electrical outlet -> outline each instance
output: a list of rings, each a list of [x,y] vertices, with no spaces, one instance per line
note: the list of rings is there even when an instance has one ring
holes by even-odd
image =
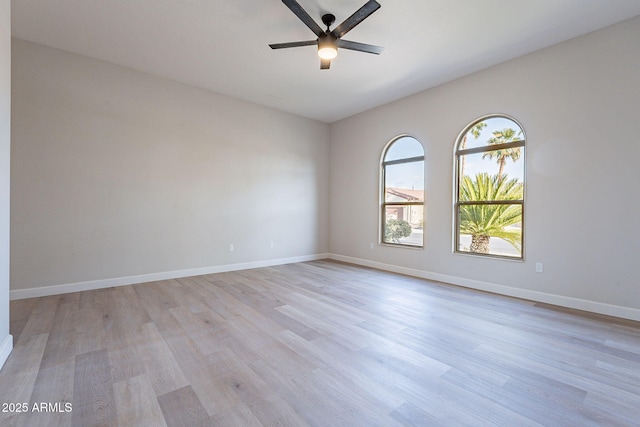
[[[373,251],[374,247],[375,247],[373,242],[371,242],[370,245],[370,249],[372,249]]]
[[[538,273],[542,273],[543,271],[543,263],[537,262],[535,265],[535,271]]]
[[[230,244],[229,247],[229,252],[233,252],[234,250],[235,249],[233,244]]]
[[[274,243],[275,242],[271,241],[269,242],[269,246],[271,249],[274,248]]]

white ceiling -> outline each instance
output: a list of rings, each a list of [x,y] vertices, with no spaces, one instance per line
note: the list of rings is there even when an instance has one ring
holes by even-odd
[[[341,49],[330,70],[320,70],[315,47],[311,46],[271,51],[267,44],[316,39],[314,35],[280,0],[13,0],[12,5],[12,32],[15,37],[99,59],[329,123],[556,43],[587,33],[640,14],[640,0],[379,0],[382,7],[348,34],[345,39],[386,47],[380,56]],[[298,0],[301,6],[321,25],[320,16],[329,12],[335,14],[337,25],[364,4],[367,0]]]

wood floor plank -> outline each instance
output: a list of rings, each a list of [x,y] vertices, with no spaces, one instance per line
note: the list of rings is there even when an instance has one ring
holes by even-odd
[[[195,341],[184,331],[176,318],[168,311],[165,316],[157,319],[154,324],[161,335],[167,347],[173,356],[174,360],[178,362],[180,369],[190,384],[192,380],[200,377],[201,367],[206,362],[205,354],[201,352]]]
[[[405,402],[390,413],[390,416],[404,426],[412,426],[416,427],[429,426],[436,427],[445,425],[441,420],[434,416],[423,411],[412,403],[410,402]]]
[[[194,371],[189,371],[188,378],[194,391],[205,409],[210,416],[227,411],[228,409],[243,403],[238,401],[233,385],[228,382],[227,378],[233,365],[233,360],[238,357],[231,349],[226,348],[207,356],[202,360],[198,361],[197,367]]]
[[[35,298],[11,301],[9,319],[10,317],[11,331],[15,343],[19,342],[20,335],[30,316],[37,301],[38,300]]]
[[[109,292],[102,294],[102,298],[99,304],[103,317],[102,327],[104,328],[109,362],[111,379],[113,383],[124,381],[143,374],[147,371],[140,353],[140,345],[143,338],[143,331],[144,325],[151,321],[148,314],[142,307],[136,294],[130,286],[114,288]]]
[[[277,310],[286,315],[291,317],[299,322],[304,324],[310,328],[319,332],[324,336],[332,336],[342,340],[350,349],[355,350],[363,348],[368,344],[368,338],[370,337],[365,330],[356,330],[351,328],[343,327],[339,322],[324,318],[319,315],[316,317],[309,315],[305,307],[301,307],[290,305],[286,305],[277,308]]]
[[[184,333],[188,334],[203,355],[216,351],[225,346],[224,338],[228,333],[229,328],[225,320],[211,310],[207,309],[194,313],[188,307],[178,307],[169,309],[180,325]]]
[[[33,392],[30,401],[30,410],[24,417],[20,425],[31,427],[36,426],[59,427],[68,426],[72,425],[74,394],[73,395],[74,384],[75,358],[47,368],[40,368],[34,384]],[[43,405],[53,404],[52,412],[49,412],[48,405],[46,410],[33,410],[34,405]]]
[[[77,353],[77,338],[76,325],[78,325],[79,305],[80,294],[76,293],[59,299],[57,308],[35,382],[30,402],[32,410],[25,416],[23,426],[70,426],[72,422],[72,412],[74,397],[73,393],[74,388],[75,357]],[[46,411],[33,410],[34,405],[38,406],[46,403]],[[49,412],[49,404],[53,405],[53,412]]]
[[[130,379],[113,384],[113,389],[114,397],[117,413],[117,422],[120,427],[135,426],[143,426],[166,427],[165,419],[155,395],[153,387],[147,375],[130,378]]]
[[[289,291],[272,280],[266,278],[259,280],[247,280],[246,278],[238,283],[227,283],[223,281],[216,281],[217,284],[228,293],[249,306],[285,329],[290,330],[307,339],[312,339],[320,336],[321,334],[290,317],[274,309],[285,304],[289,301],[288,297]],[[241,290],[248,287],[250,292]]]
[[[154,323],[146,323],[143,327],[138,354],[156,394],[161,395],[186,386],[188,382],[178,362],[159,332]]]
[[[191,285],[190,278],[185,279],[176,279],[172,281],[178,286],[172,286],[167,288],[168,292],[180,301],[180,306],[184,307],[193,312],[201,312],[210,309],[205,300],[203,300]]]
[[[50,296],[48,297],[38,298],[34,304],[32,312],[20,334],[20,339],[27,339],[33,336],[48,333],[51,327],[61,296]],[[19,339],[16,343],[20,343]]]
[[[81,354],[99,350],[107,347],[107,336],[105,327],[103,314],[98,306],[92,305],[91,306],[79,307],[75,318],[76,322],[74,328],[76,336],[75,341],[76,348],[75,350],[76,354]]]
[[[45,350],[48,338],[48,334],[41,334],[28,337],[23,337],[18,344],[14,347],[13,351],[0,372],[0,404],[27,404],[27,409],[30,410],[30,404],[34,386],[38,375],[40,363]],[[10,423],[21,423],[26,414],[7,410],[7,412],[0,411],[0,424],[9,423],[9,418],[15,417]]]
[[[585,406],[579,409],[584,408],[588,410],[588,417],[601,425],[607,425],[634,426],[640,424],[640,419],[638,415],[637,399],[624,399],[617,395],[609,395],[605,392],[592,392],[588,393],[584,401]]]
[[[178,285],[170,281],[158,281],[139,284],[133,288],[143,310],[149,315],[153,321],[164,316],[169,309],[179,307],[181,302],[179,300],[170,289]]]
[[[78,306],[77,297],[73,300],[59,300],[56,311],[49,328],[49,337],[45,351],[41,363],[41,368],[45,369],[72,359],[76,356],[76,333],[75,326],[78,322]]]
[[[73,424],[77,426],[117,426],[117,418],[116,407],[110,371],[110,365],[106,349],[96,351],[76,356],[74,380]]]
[[[355,392],[367,395],[375,400],[378,406],[390,412],[405,402],[405,398],[399,393],[388,385],[389,378],[379,375],[375,376],[363,374],[359,369],[354,369],[351,362],[353,355],[323,350],[315,342],[311,343],[288,331],[284,331],[279,335],[282,342],[294,350],[302,357],[310,359],[314,365],[327,372],[346,384]]]
[[[613,385],[606,381],[600,381],[596,378],[592,378],[588,370],[578,367],[572,367],[568,364],[557,366],[557,360],[549,358],[539,361],[535,361],[523,356],[492,348],[491,349],[481,346],[476,350],[479,354],[484,353],[489,355],[500,361],[496,363],[502,364],[506,370],[512,371],[515,366],[522,367],[526,367],[527,372],[535,372],[548,378],[553,378],[563,383],[584,391],[599,394],[605,394],[626,402],[632,402],[640,404],[640,393],[634,390],[630,391],[624,390],[628,386],[622,383]],[[513,375],[517,375],[516,371]],[[638,419],[640,419],[640,413]]]
[[[220,375],[228,386],[239,399],[263,425],[295,426],[304,426],[306,423],[291,407],[282,397],[277,394],[247,365],[233,354],[229,355],[219,352],[209,358],[213,362],[213,356],[223,356],[226,369]]]
[[[112,382],[118,382],[133,378],[146,373],[146,368],[137,347],[131,342],[131,345],[119,345],[116,347],[108,348],[109,371]]]
[[[637,425],[640,418],[640,323],[536,303],[338,262],[323,260],[23,300],[11,301],[10,329],[16,339],[14,349],[0,373],[0,404],[17,401],[72,404],[72,413],[0,413],[0,426],[196,425],[289,426],[381,425],[614,426]]]
[[[211,425],[211,421],[206,411],[202,405],[198,397],[190,386],[186,386],[157,397],[158,401],[168,427],[181,427],[185,426],[200,427],[207,427]]]
[[[210,417],[210,424],[206,424],[209,426],[241,426],[245,427],[260,426],[264,426],[243,403],[239,403],[234,406],[215,413],[215,414]],[[305,425],[301,425],[300,427],[305,427]],[[273,426],[277,424],[269,424]]]

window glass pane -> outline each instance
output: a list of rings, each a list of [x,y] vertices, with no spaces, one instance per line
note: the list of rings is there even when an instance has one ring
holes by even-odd
[[[494,170],[498,167],[494,165],[489,165],[484,172],[479,171],[472,175],[465,175],[460,178],[459,187],[459,201],[484,201],[507,200],[523,200],[524,194],[524,187],[522,177],[524,170],[524,165],[521,165],[521,169],[519,175],[514,173],[513,177],[507,174],[500,175]],[[475,155],[463,157],[474,157]]]
[[[417,162],[403,163],[395,165],[389,165],[385,167],[385,202],[407,202],[424,201],[424,160]]]
[[[415,157],[424,156],[424,150],[421,144],[413,137],[401,137],[394,142],[388,149],[383,160],[388,161]]]
[[[487,146],[516,141],[524,139],[524,134],[519,125],[512,120],[505,117],[490,117],[472,126],[460,140],[458,148],[460,150]]]
[[[464,205],[459,207],[459,232],[458,251],[463,252],[520,258],[522,247],[522,205]]]
[[[424,150],[422,146],[415,138],[404,136],[391,142],[385,152],[381,171],[383,179],[382,188],[382,207],[380,220],[381,242],[391,244],[423,247],[424,206],[424,178]]]
[[[478,174],[486,173],[492,176],[498,176],[508,180],[516,179],[519,183],[524,181],[524,147],[518,147],[502,150],[488,151],[486,152],[459,156],[459,173],[461,177],[467,176],[475,180]]]
[[[494,115],[473,123],[465,129],[457,141],[456,162],[457,171],[456,186],[456,214],[455,235],[459,237],[454,243],[454,251],[460,252],[518,258],[522,258],[523,231],[522,224],[524,200],[525,159],[525,137],[523,129],[516,121],[508,117]],[[458,154],[463,150],[472,150],[480,152],[465,154]],[[519,146],[505,147],[505,144],[517,142]],[[491,203],[499,201],[508,203]]]
[[[387,205],[385,208],[385,214],[383,230],[383,242],[408,245],[419,246],[423,246],[424,209],[424,205]]]

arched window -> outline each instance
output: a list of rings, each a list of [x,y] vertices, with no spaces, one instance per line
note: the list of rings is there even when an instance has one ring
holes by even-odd
[[[390,141],[383,151],[381,165],[380,242],[385,244],[414,247],[423,247],[424,207],[424,150],[420,142],[410,136],[400,136]]]
[[[525,134],[522,126],[512,118],[504,115],[490,115],[478,119],[469,124],[460,134],[456,142],[455,155],[455,167],[454,252],[508,258],[523,259],[524,184],[525,180]]]

